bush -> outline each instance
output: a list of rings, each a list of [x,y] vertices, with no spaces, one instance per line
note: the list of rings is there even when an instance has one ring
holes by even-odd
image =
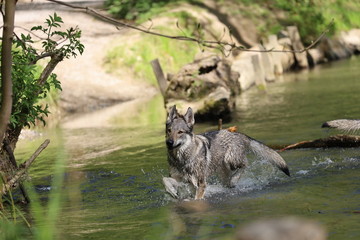
[[[35,26],[30,30],[40,32],[46,36],[41,42],[43,48],[41,53],[36,50],[32,45],[34,42],[30,34],[26,35],[22,34],[20,38],[15,38],[14,42],[14,46],[12,50],[13,62],[12,76],[13,86],[13,101],[12,112],[10,122],[13,129],[33,125],[38,121],[45,123],[44,117],[49,114],[48,105],[43,106],[39,101],[47,97],[51,89],[61,90],[61,86],[55,74],[49,74],[49,76],[42,79],[43,70],[36,64],[38,60],[47,57],[59,56],[59,61],[62,61],[63,58],[76,57],[78,53],[82,54],[84,47],[80,42],[81,31],[75,28],[70,28],[63,32],[58,30],[63,22],[60,16],[55,13],[46,20],[44,26]],[[56,42],[53,38],[59,39]]]

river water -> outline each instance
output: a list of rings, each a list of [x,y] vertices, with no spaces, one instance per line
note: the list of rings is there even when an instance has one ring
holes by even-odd
[[[25,140],[19,142],[16,155],[20,161],[27,159],[38,145],[46,138],[52,139],[49,147],[38,157],[31,170],[32,181],[44,205],[49,199],[49,195],[54,188],[51,184],[52,177],[49,173],[59,161],[65,167],[64,186],[61,190],[61,207],[57,224],[57,239],[233,239],[237,230],[248,223],[266,217],[294,216],[317,221],[327,229],[329,239],[360,239],[360,148],[309,149],[291,150],[280,153],[289,165],[292,176],[288,177],[265,162],[258,161],[251,156],[250,166],[235,189],[227,189],[219,185],[210,185],[204,201],[177,203],[165,194],[161,181],[162,177],[168,175],[164,137],[164,126],[165,114],[160,96],[134,109],[137,114],[122,114],[113,119],[113,127],[64,129],[60,127],[44,131],[41,137],[31,141]],[[227,123],[224,127],[236,125],[240,131],[268,145],[283,145],[330,136],[339,132],[321,129],[321,124],[328,120],[343,118],[359,118],[360,86],[360,57],[322,65],[310,71],[285,75],[281,81],[268,85],[265,91],[254,88],[242,94],[237,100],[237,110],[231,123]],[[217,128],[214,124],[195,124],[195,131],[199,133]]]

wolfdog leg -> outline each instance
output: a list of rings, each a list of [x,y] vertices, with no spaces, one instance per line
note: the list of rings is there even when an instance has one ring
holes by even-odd
[[[168,177],[163,177],[163,183],[165,187],[165,190],[174,198],[179,198],[178,193],[179,184],[174,178]]]
[[[237,168],[233,173],[229,180],[229,186],[230,188],[234,188],[241,177],[242,173],[244,172],[244,168]]]
[[[204,198],[206,185],[205,182],[199,182],[199,186],[196,189],[195,200],[203,199]]]

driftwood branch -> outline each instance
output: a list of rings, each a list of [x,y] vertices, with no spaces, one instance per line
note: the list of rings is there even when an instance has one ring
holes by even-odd
[[[293,144],[289,145],[278,150],[278,152],[282,152],[286,150],[296,149],[303,148],[330,148],[339,147],[343,148],[360,147],[360,136],[346,135],[334,135],[336,136],[332,136],[325,138],[318,139],[310,141],[303,141]]]
[[[347,148],[360,147],[360,136],[350,135],[336,135],[334,136],[330,136],[326,138],[317,139],[315,140],[303,141],[299,142],[289,145],[269,145],[267,146],[271,148],[277,150],[277,152],[282,152],[287,150],[305,148]],[[232,126],[225,129],[231,132],[237,132],[238,130],[236,126]],[[218,127],[218,131],[222,129],[222,119],[219,119]]]
[[[167,81],[164,74],[161,66],[158,59],[155,59],[150,62],[151,65],[156,78],[157,79],[161,94],[163,95],[161,96],[165,96],[165,94],[167,87]]]
[[[20,165],[17,172],[16,173],[10,180],[3,184],[0,194],[3,195],[7,193],[24,175],[28,169],[40,153],[47,147],[50,142],[49,138],[48,140],[47,138],[38,148],[32,155],[29,159]]]
[[[40,153],[47,147],[50,142],[49,138],[48,140],[47,138],[38,148],[28,160],[20,165],[20,168],[22,168],[26,170],[27,169],[28,169],[33,162]]]
[[[329,30],[334,21],[332,20],[327,27],[317,39],[308,46],[302,49],[298,50],[289,50],[285,49],[281,50],[273,49],[262,49],[258,50],[254,49],[249,49],[243,46],[230,42],[214,40],[205,40],[193,37],[183,36],[175,36],[164,34],[159,33],[151,30],[151,28],[146,28],[127,23],[122,22],[110,17],[106,16],[91,8],[87,7],[83,7],[71,4],[56,0],[47,0],[47,1],[55,3],[79,10],[96,17],[108,22],[118,27],[125,27],[131,29],[148,34],[161,37],[182,41],[194,42],[204,47],[223,50],[226,49],[226,51],[230,52],[234,50],[253,52],[281,52],[302,53],[307,51],[317,44],[324,36]]]

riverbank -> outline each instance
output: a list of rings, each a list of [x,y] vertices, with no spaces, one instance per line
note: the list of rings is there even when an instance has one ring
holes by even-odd
[[[16,31],[21,31],[42,23],[46,17],[55,11],[64,19],[65,27],[78,26],[82,31],[82,40],[85,47],[85,53],[75,59],[67,59],[58,66],[55,71],[61,81],[63,90],[60,94],[58,106],[53,112],[57,112],[57,116],[64,122],[64,126],[71,127],[80,126],[74,123],[80,118],[84,119],[80,125],[87,126],[91,122],[97,122],[96,125],[107,125],[112,114],[108,115],[103,112],[114,112],[112,111],[102,111],[103,120],[95,119],[87,121],[83,114],[90,114],[96,116],[99,110],[122,104],[119,108],[126,115],[129,111],[136,112],[135,101],[140,105],[159,93],[149,61],[157,57],[161,58],[165,72],[172,73],[193,59],[196,53],[202,50],[195,44],[153,37],[126,29],[117,29],[111,24],[96,19],[89,15],[69,8],[60,7],[55,4],[56,8],[42,7],[25,10],[20,9],[16,13]],[[171,29],[174,34],[182,34],[182,27],[190,26],[200,20],[206,34],[203,36],[223,36],[223,40],[231,41],[229,34],[223,32],[229,22],[233,24],[240,19],[242,24],[236,30],[242,39],[253,39],[247,41],[249,46],[256,44],[259,37],[257,33],[258,29],[254,26],[255,22],[241,14],[241,18],[223,18],[211,8],[212,1],[207,1],[211,5],[190,6],[186,3],[169,12],[170,16],[162,15],[151,20],[150,29],[157,31],[166,31]],[[242,58],[238,57],[245,54],[239,54],[231,58],[236,64],[232,64],[239,67],[241,87],[244,91],[255,84],[250,81],[245,82],[241,80],[248,75],[242,71],[248,67],[241,66]],[[180,20],[180,25],[174,28]],[[319,57],[314,62],[320,62]]]

